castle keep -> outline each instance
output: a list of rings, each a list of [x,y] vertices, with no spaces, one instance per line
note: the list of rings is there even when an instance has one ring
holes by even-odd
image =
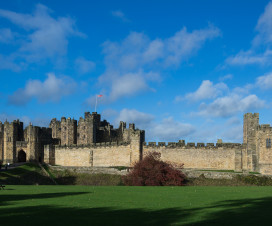
[[[243,138],[243,143],[224,143],[220,141],[216,144],[212,143],[185,143],[184,139],[176,143],[154,142],[145,143],[145,131],[136,129],[134,124],[129,124],[128,129],[125,122],[120,122],[119,128],[114,129],[107,120],[101,121],[101,116],[95,112],[91,114],[86,112],[84,118],[80,118],[79,121],[69,118],[62,117],[61,120],[52,119],[48,128],[43,128],[31,125],[31,124],[24,128],[23,123],[18,120],[17,121],[0,123],[0,159],[4,164],[8,163],[31,161],[38,161],[53,165],[70,166],[108,167],[115,166],[125,166],[129,167],[144,157],[147,153],[156,151],[161,153],[162,160],[172,163],[174,165],[179,165],[183,163],[185,168],[198,169],[229,170],[258,172],[272,175],[272,149],[271,145],[272,133],[272,128],[269,124],[259,125],[259,113],[248,113],[244,115]]]

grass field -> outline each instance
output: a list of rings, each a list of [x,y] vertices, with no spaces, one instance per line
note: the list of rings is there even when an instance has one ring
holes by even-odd
[[[272,216],[271,212],[272,206],[272,187],[259,187],[255,186],[249,187],[155,187],[99,186],[36,186],[8,185],[5,190],[0,190],[0,225],[7,225],[107,225],[271,225]]]

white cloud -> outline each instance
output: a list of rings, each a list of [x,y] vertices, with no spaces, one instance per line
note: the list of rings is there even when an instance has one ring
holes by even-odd
[[[185,97],[185,99],[192,101],[197,101],[207,99],[211,99],[216,97],[222,94],[224,90],[225,91],[229,89],[225,83],[219,83],[214,85],[211,81],[207,80],[204,80],[200,86],[195,92],[186,94]]]
[[[172,37],[171,37],[165,41],[166,52],[166,56],[165,61],[166,65],[179,65],[181,61],[185,60],[186,59],[193,54],[195,54],[195,52],[201,48],[205,41],[212,39],[219,36],[220,34],[220,30],[215,27],[211,26],[205,29],[195,30],[191,32],[192,33],[188,32],[187,31],[186,27],[185,27],[179,31]]]
[[[268,49],[265,52],[258,54],[252,50],[249,50],[245,52],[243,51],[240,52],[234,56],[230,57],[226,59],[226,63],[232,65],[241,65],[258,64],[263,65],[267,64],[271,64],[272,56],[272,51]]]
[[[271,44],[272,42],[272,2],[269,2],[265,9],[264,13],[261,15],[258,21],[256,28],[257,31],[259,32],[257,36],[254,38],[253,43],[254,46],[264,44],[262,43],[267,43]]]
[[[122,109],[118,117],[115,119],[116,123],[119,123],[121,121],[123,121],[129,123],[135,123],[136,127],[141,129],[143,128],[147,128],[151,123],[154,119],[154,117],[153,115],[137,111],[138,110],[132,109]]]
[[[43,83],[39,80],[29,80],[26,85],[24,89],[19,89],[10,96],[9,97],[9,103],[15,105],[24,105],[28,102],[33,98],[37,98],[39,102],[44,103],[50,101],[56,102],[60,100],[63,96],[69,95],[75,91],[76,84],[71,78],[67,77],[58,78],[52,73],[47,74],[47,78]]]
[[[232,74],[228,74],[219,78],[220,81],[230,80],[234,77],[233,76]]]
[[[195,132],[195,128],[190,124],[181,123],[177,121],[176,121],[171,117],[169,117],[164,119],[160,122],[153,125],[148,132],[150,132],[152,137],[158,140],[165,141],[176,141],[185,137]]]
[[[111,117],[113,114],[115,119],[114,121],[115,126],[119,126],[119,122],[122,121],[127,122],[127,128],[129,123],[135,123],[136,128],[142,129],[146,131],[146,141],[172,141],[176,142],[181,139],[184,139],[188,142],[216,142],[217,139],[223,138],[223,142],[242,142],[242,124],[240,119],[236,116],[230,118],[226,120],[222,120],[220,124],[213,120],[208,119],[204,120],[203,119],[201,123],[197,123],[197,127],[196,127],[189,123],[184,123],[177,121],[172,117],[166,117],[161,120],[157,121],[154,115],[153,115],[138,111],[135,109],[122,109],[119,113],[115,111],[110,109],[108,113]]]
[[[141,73],[129,73],[119,77],[118,79],[114,79],[112,82],[112,86],[111,90],[110,99],[115,100],[121,97],[125,97],[144,91],[148,89],[148,86],[145,79],[143,74]]]
[[[241,65],[258,64],[263,65],[267,64],[271,64],[272,60],[272,52],[271,48],[272,40],[272,2],[269,2],[265,9],[263,14],[259,17],[255,30],[258,32],[254,38],[252,42],[252,45],[250,49],[246,51],[241,51],[237,54],[234,56],[228,57],[225,62],[226,64],[235,65]]]
[[[208,117],[212,116],[213,117],[228,117],[233,115],[239,112],[243,112],[243,113],[265,107],[265,101],[258,98],[256,95],[252,94],[245,97],[235,94],[234,94],[226,96],[215,99],[212,103],[209,104],[203,103],[200,105],[200,111],[196,114]]]
[[[194,133],[195,129],[192,125],[176,121],[171,117],[165,118],[158,122],[155,121],[155,116],[146,113],[140,112],[134,109],[123,109],[115,121],[117,125],[121,121],[129,123],[135,123],[135,127],[146,130],[146,139],[149,140],[172,141],[176,141],[188,135]]]
[[[258,77],[256,83],[257,86],[262,89],[272,89],[272,73],[269,73],[269,74],[262,76]]]
[[[68,41],[68,36],[77,36],[84,37],[85,35],[77,31],[75,27],[75,21],[68,17],[63,17],[53,18],[51,15],[53,11],[41,4],[37,4],[35,11],[31,14],[23,14],[7,10],[0,9],[0,17],[5,18],[26,31],[27,35],[17,53],[18,57],[22,58],[29,62],[37,62],[41,60],[41,59],[52,58],[65,55],[67,51]]]
[[[131,32],[125,39],[120,42],[114,42],[108,41],[103,44],[103,52],[105,55],[104,62],[105,60],[106,70],[99,78],[99,84],[102,88],[103,91],[108,90],[105,96],[108,96],[108,101],[114,101],[120,98],[138,94],[148,90],[153,92],[152,83],[161,81],[162,79],[159,72],[167,67],[175,67],[177,66],[194,54],[202,47],[205,41],[212,39],[220,35],[219,29],[215,27],[210,26],[207,28],[188,32],[185,27],[172,36],[165,39],[161,39],[157,38],[153,40],[143,33],[135,32]],[[93,98],[89,98],[87,102],[91,103]]]
[[[172,36],[163,40],[159,39],[150,40],[149,37],[142,33],[134,32],[130,33],[121,43],[112,42],[108,41],[104,43],[105,62],[108,67],[116,66],[120,70],[129,70],[148,65],[151,63],[162,63],[167,67],[175,65],[176,66],[198,51],[203,45],[205,41],[220,36],[220,29],[211,26],[205,29],[195,30],[189,33],[185,27]]]
[[[75,64],[76,70],[77,68],[78,73],[83,74],[89,73],[91,71],[95,68],[95,63],[92,61],[86,59],[82,57],[80,57],[76,59]]]
[[[120,19],[124,22],[129,22],[129,18],[128,20],[124,13],[120,10],[114,10],[116,11],[111,11],[112,16],[116,17]]]

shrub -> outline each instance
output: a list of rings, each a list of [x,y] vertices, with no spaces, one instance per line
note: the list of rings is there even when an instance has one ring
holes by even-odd
[[[237,175],[236,178],[236,180],[242,181],[244,183],[248,185],[265,186],[270,186],[272,185],[272,181],[271,178],[270,178],[266,176],[247,175]]]
[[[171,164],[164,162],[160,160],[160,153],[156,152],[148,154],[144,159],[136,163],[132,171],[128,175],[123,177],[124,184],[132,186],[179,186],[184,185],[183,183],[185,179],[185,175],[179,170],[174,168]],[[184,166],[182,164],[181,168]]]

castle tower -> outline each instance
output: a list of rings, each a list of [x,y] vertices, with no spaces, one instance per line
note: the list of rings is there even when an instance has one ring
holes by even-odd
[[[62,117],[61,120],[61,145],[68,145],[77,144],[77,120],[76,120],[69,118]]]
[[[244,114],[243,135],[243,143],[247,144],[247,149],[248,163],[247,163],[250,170],[255,171],[259,170],[258,169],[258,158],[256,149],[257,143],[257,134],[259,127],[259,113],[253,113],[255,114],[249,113],[245,113],[247,114]]]
[[[145,142],[145,131],[141,130],[135,129],[135,124],[129,124],[129,130],[128,128],[129,134],[129,139],[131,147],[131,166],[132,166],[137,162],[142,159],[143,153],[143,149],[142,151],[143,146],[143,142]]]
[[[4,131],[3,137],[2,142],[3,140],[2,158],[4,163],[13,163],[17,161],[16,156],[16,141],[22,141],[23,139],[23,123],[18,120],[14,120],[13,122],[9,123],[10,122],[5,122],[3,127]]]
[[[61,138],[61,122],[55,118],[53,118],[50,123],[49,128],[53,129],[52,130],[52,138],[55,138],[60,140]]]
[[[40,148],[38,144],[39,144],[39,127],[33,126],[32,124],[28,124],[30,125],[26,128],[26,132],[27,136],[26,139],[28,143],[28,147],[27,151],[26,156],[27,161],[31,161],[38,160],[39,158],[39,148]]]
[[[77,144],[82,145],[86,145],[94,143],[96,143],[96,131],[100,124],[101,116],[95,112],[94,111],[91,115],[90,112],[85,112],[85,118],[80,118],[78,125],[78,140]]]

